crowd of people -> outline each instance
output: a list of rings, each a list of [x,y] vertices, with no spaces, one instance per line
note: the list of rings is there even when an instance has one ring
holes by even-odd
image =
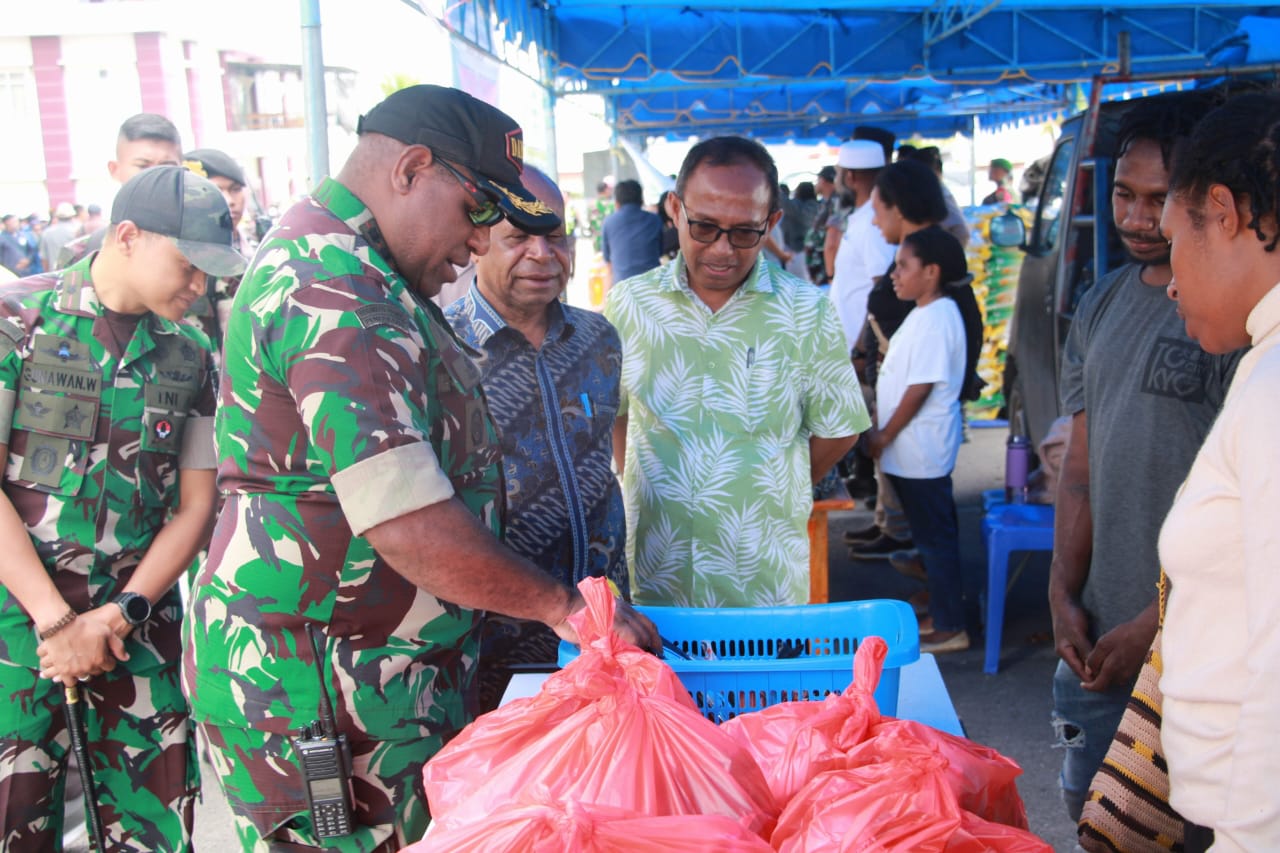
[[[551,663],[582,601],[574,585],[589,576],[610,578],[620,598],[615,627],[625,639],[659,653],[657,629],[628,603],[696,607],[799,605],[809,600],[807,524],[816,486],[857,447],[875,470],[877,524],[850,537],[856,549],[912,545],[922,652],[950,653],[970,646],[952,479],[962,435],[962,403],[974,395],[982,324],[966,267],[967,227],[941,182],[937,149],[908,149],[879,127],[860,127],[829,166],[785,196],[770,152],[745,137],[713,137],[691,147],[656,216],[633,181],[611,188],[617,208],[594,227],[614,280],[602,314],[569,306],[561,299],[576,262],[561,187],[524,161],[521,128],[506,114],[458,90],[420,84],[393,93],[360,118],[354,152],[255,245],[241,233],[247,183],[242,168],[221,150],[186,151],[163,117],[139,115],[122,126],[110,173],[123,183],[104,226],[84,234],[56,233],[64,263],[0,287],[0,519],[11,558],[0,565],[0,677],[9,699],[0,715],[0,837],[17,849],[57,849],[70,736],[59,710],[66,689],[88,694],[101,819],[115,850],[189,850],[200,743],[245,849],[391,851],[420,838],[428,823],[422,765],[480,712],[497,706],[513,667]],[[1273,754],[1267,734],[1280,702],[1272,657],[1274,539],[1265,520],[1275,482],[1268,418],[1280,369],[1271,354],[1280,317],[1280,96],[1250,94],[1225,103],[1188,93],[1135,106],[1121,130],[1112,209],[1132,263],[1097,283],[1076,312],[1061,390],[1072,433],[1060,486],[1050,598],[1061,665],[1053,685],[1067,805],[1077,817],[1162,618],[1170,801],[1186,820],[1186,849],[1267,850],[1280,842],[1280,812],[1264,784]],[[328,702],[348,754],[353,832],[332,837],[316,818],[296,739]],[[471,277],[445,306],[432,301],[466,269]],[[1008,163],[991,163],[998,194],[1008,182]]]

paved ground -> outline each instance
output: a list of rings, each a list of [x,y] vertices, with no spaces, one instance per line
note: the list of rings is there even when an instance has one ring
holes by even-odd
[[[1052,731],[1049,720],[1052,706],[1051,683],[1057,660],[1052,648],[1050,616],[1046,599],[1048,555],[1031,555],[1007,602],[999,673],[991,677],[982,672],[983,650],[976,606],[971,614],[971,634],[975,640],[969,651],[937,657],[949,692],[968,736],[1016,760],[1025,770],[1018,786],[1027,808],[1031,829],[1063,853],[1075,848],[1075,826],[1066,815],[1057,784],[1061,753],[1052,747]],[[986,561],[980,536],[981,491],[1003,485],[1005,429],[970,429],[970,441],[962,446],[954,480],[960,516],[962,555],[968,589],[981,589],[985,584]],[[832,515],[830,549],[831,592],[833,600],[882,597],[905,598],[921,586],[895,573],[885,561],[856,562],[849,559],[841,535],[846,530],[862,528],[871,522],[870,512],[858,511]]]
[[[1019,786],[1029,814],[1032,829],[1061,852],[1071,851],[1075,840],[1074,827],[1065,814],[1056,785],[1061,753],[1052,748],[1050,684],[1056,661],[1049,638],[1050,624],[1045,595],[1048,559],[1033,557],[1009,596],[1000,672],[996,676],[983,675],[981,642],[974,609],[975,642],[970,651],[939,657],[940,668],[968,736],[1017,760],[1025,770]],[[981,588],[985,574],[985,559],[980,542],[981,492],[1002,484],[1004,429],[972,429],[969,442],[962,447],[955,480],[962,533],[962,554],[970,588]],[[871,514],[862,510],[832,515],[830,556],[832,599],[907,597],[918,585],[892,571],[886,562],[854,562],[849,559],[840,534],[869,524]],[[206,784],[204,798],[197,811],[196,849],[232,851],[239,848],[230,829],[229,816],[214,784]],[[70,853],[88,853],[82,838],[66,847]],[[205,767],[205,780],[212,782],[211,772]]]

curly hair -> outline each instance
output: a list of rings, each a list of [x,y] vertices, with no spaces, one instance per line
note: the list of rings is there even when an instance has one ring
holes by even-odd
[[[1189,90],[1156,95],[1139,100],[1123,115],[1117,132],[1116,159],[1122,157],[1137,140],[1148,140],[1159,145],[1165,170],[1169,170],[1175,149],[1190,134],[1201,119],[1212,109],[1221,103],[1221,97],[1213,90]]]
[[[1274,251],[1280,240],[1280,92],[1239,94],[1208,114],[1196,127],[1189,140],[1176,154],[1170,178],[1170,194],[1187,201],[1189,219],[1198,230],[1205,224],[1201,206],[1211,186],[1217,183],[1226,186],[1238,201],[1247,199],[1251,218],[1248,225],[1266,245],[1266,252]],[[1275,233],[1266,233],[1264,221],[1268,218]]]

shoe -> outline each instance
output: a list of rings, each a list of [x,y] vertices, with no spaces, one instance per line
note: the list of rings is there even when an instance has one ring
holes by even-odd
[[[873,524],[862,529],[844,532],[843,536],[843,540],[846,544],[859,546],[871,542],[881,535],[879,527]]]
[[[861,544],[851,545],[850,550],[850,557],[855,560],[872,559],[881,559],[886,558],[896,551],[911,549],[914,544],[909,540],[899,540],[881,533],[875,540]]]
[[[888,558],[890,566],[899,573],[907,577],[922,581],[927,581],[927,573],[919,552],[915,550],[905,550],[892,552]]]
[[[949,632],[933,631],[921,635],[919,648],[921,653],[942,654],[968,650],[970,646],[970,638],[967,631]]]

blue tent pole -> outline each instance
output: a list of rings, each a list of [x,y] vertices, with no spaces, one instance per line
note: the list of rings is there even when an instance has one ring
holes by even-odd
[[[300,11],[302,34],[302,70],[305,98],[305,122],[308,145],[308,164],[312,189],[329,173],[328,128],[324,68],[320,22],[319,0],[300,0]]]

